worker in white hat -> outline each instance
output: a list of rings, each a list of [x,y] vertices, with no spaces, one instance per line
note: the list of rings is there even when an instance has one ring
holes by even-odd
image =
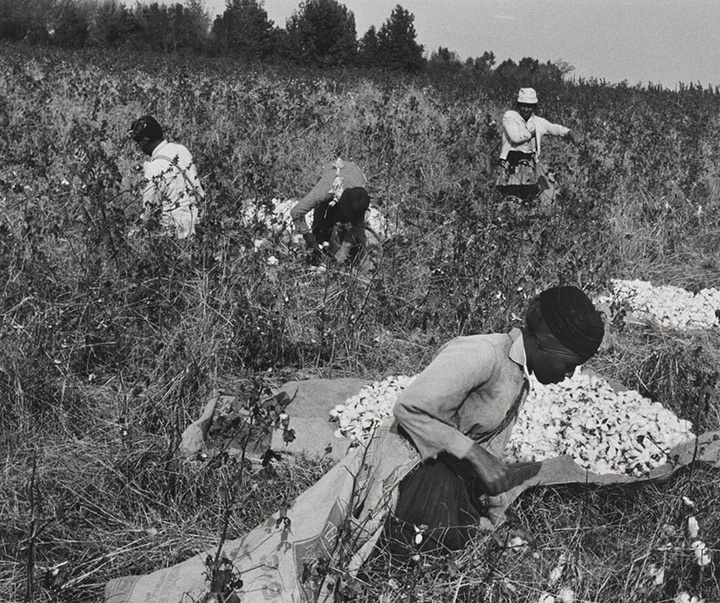
[[[503,194],[517,196],[524,200],[540,195],[547,200],[553,200],[555,192],[553,178],[538,161],[541,148],[541,141],[544,135],[552,135],[567,138],[576,145],[575,135],[568,127],[552,123],[536,114],[538,99],[536,91],[532,88],[520,88],[515,108],[506,112],[502,121],[502,144],[496,186]]]

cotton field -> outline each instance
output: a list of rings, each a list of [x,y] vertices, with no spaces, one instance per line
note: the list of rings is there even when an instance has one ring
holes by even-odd
[[[626,307],[632,314],[641,319],[650,320],[664,327],[685,330],[711,328],[720,324],[718,316],[720,312],[720,289],[706,288],[696,294],[679,287],[666,285],[654,286],[650,282],[639,280],[625,280],[613,279],[611,283],[611,292],[596,299],[596,303]]]
[[[668,452],[675,446],[694,437],[691,423],[678,417],[658,403],[653,402],[633,390],[615,391],[605,380],[578,370],[572,377],[556,385],[543,385],[533,381],[531,391],[514,427],[506,452],[507,462],[533,461],[564,455],[572,457],[577,464],[595,473],[625,474],[640,477],[668,461]],[[332,410],[329,417],[338,423],[337,437],[346,437],[357,443],[367,441],[376,425],[390,415],[399,393],[413,381],[413,376],[392,376],[364,387],[360,392]]]

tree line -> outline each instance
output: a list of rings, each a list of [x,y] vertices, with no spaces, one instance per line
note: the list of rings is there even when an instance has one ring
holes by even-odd
[[[202,0],[187,0],[171,4],[154,3],[129,6],[116,0],[0,0],[0,40],[19,41],[69,48],[95,47],[104,49],[119,48],[166,53],[190,52],[211,55],[224,55],[248,62],[285,62],[310,67],[352,67],[377,68],[414,73],[428,71],[452,74],[469,72],[482,75],[493,72],[516,81],[533,82],[539,79],[559,82],[572,69],[568,64],[544,63],[526,57],[517,64],[509,59],[498,65],[492,52],[463,61],[451,50],[441,47],[427,56],[425,47],[418,43],[412,14],[398,4],[380,27],[372,26],[358,38],[354,13],[337,0],[303,0],[282,28],[269,19],[262,0],[227,0],[224,12],[211,19]]]

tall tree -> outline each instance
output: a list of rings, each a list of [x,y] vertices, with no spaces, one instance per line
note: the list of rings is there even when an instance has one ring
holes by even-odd
[[[109,47],[122,44],[127,41],[140,30],[140,26],[133,12],[124,5],[119,3],[115,0],[107,0],[97,5],[90,27],[89,40],[91,44],[101,47]]]
[[[414,16],[398,4],[393,10],[390,17],[381,27],[378,34],[379,44],[379,64],[387,68],[408,71],[419,71],[426,65],[423,57],[424,47],[416,42],[416,32],[414,26]]]
[[[269,20],[262,3],[257,0],[228,0],[225,11],[215,19],[212,29],[212,36],[223,49],[253,59],[261,59],[270,55],[275,51],[276,35],[273,22]]]
[[[149,5],[136,4],[134,16],[138,24],[138,31],[133,36],[133,43],[138,47],[165,52],[174,52],[181,49],[197,49],[203,45],[208,33],[208,19],[201,2],[196,0],[189,0],[187,8],[178,2],[169,6],[155,2]]]
[[[336,0],[307,0],[287,21],[284,53],[286,57],[298,62],[323,66],[333,66],[354,64],[357,57],[357,37],[354,14]]]
[[[481,57],[469,58],[466,61],[466,66],[482,74],[487,74],[491,72],[495,64],[496,60],[494,53],[491,51],[485,51]]]
[[[362,66],[369,67],[378,65],[380,46],[379,38],[375,27],[371,26],[359,42],[358,55],[358,61]]]

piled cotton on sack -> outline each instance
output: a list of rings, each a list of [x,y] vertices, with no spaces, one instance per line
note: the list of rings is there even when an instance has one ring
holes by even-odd
[[[335,433],[337,438],[348,437],[354,445],[367,441],[375,427],[391,414],[399,393],[413,381],[415,377],[401,376],[390,376],[381,381],[376,381],[369,385],[362,388],[359,393],[346,400],[344,404],[337,405],[330,413],[330,419],[337,422],[339,426]]]
[[[653,321],[665,327],[681,330],[709,328],[720,324],[715,310],[720,310],[720,290],[713,288],[704,289],[696,294],[676,286],[653,286],[649,282],[638,280],[611,280],[611,294],[597,298],[596,303],[622,305],[627,306],[636,317]]]
[[[506,453],[509,459],[517,461],[538,460],[560,455],[569,455],[579,465],[596,473],[612,473],[633,475],[639,477],[645,475],[652,469],[668,462],[667,453],[675,446],[694,437],[691,423],[678,417],[657,402],[652,402],[633,390],[616,391],[603,379],[576,371],[575,375],[559,384],[545,385],[534,382],[531,392],[514,428]]]
[[[290,233],[294,227],[289,213],[298,201],[293,199],[284,200],[274,199],[265,204],[260,204],[252,200],[246,201],[243,216],[244,222],[249,223],[256,221],[263,223],[269,228],[276,232],[286,231]],[[366,221],[375,232],[383,236],[389,235],[391,230],[384,217],[375,206],[371,206],[366,213]],[[305,219],[308,227],[312,227],[313,211],[306,213]]]
[[[690,422],[682,420],[658,403],[654,403],[632,390],[617,392],[603,379],[585,374],[578,370],[573,377],[560,384],[545,386],[535,382],[513,430],[506,452],[506,460],[510,462],[537,460],[563,455],[571,456],[579,465],[599,474],[607,473],[626,474],[640,477],[668,461],[667,452],[676,445],[693,438]],[[390,415],[398,395],[415,377],[392,376],[368,386],[331,411],[330,418],[338,423],[337,436],[350,438],[355,444],[366,441],[376,425]]]

